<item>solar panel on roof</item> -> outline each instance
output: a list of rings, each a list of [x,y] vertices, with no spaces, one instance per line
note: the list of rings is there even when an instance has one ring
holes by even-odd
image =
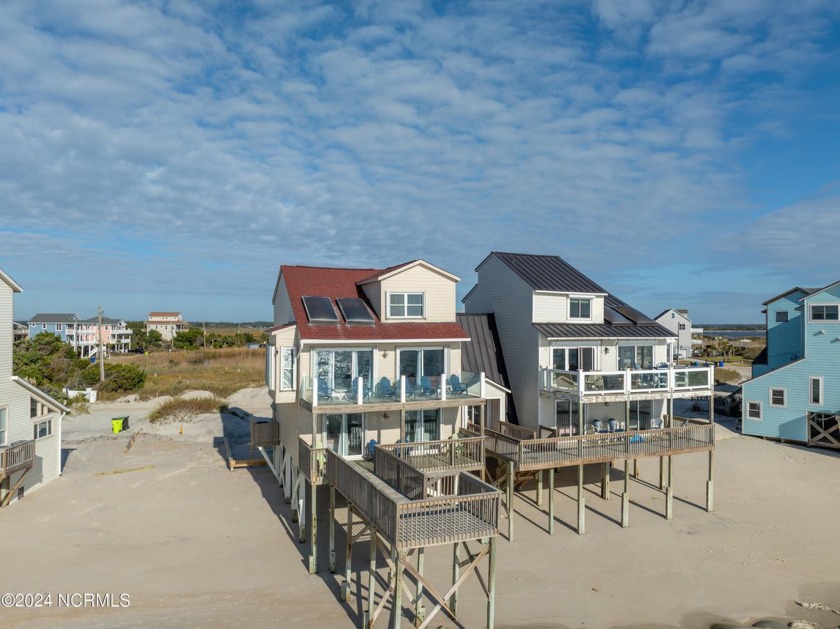
[[[330,298],[318,296],[303,296],[302,299],[307,315],[309,322],[328,323],[339,323],[338,318],[332,305]]]
[[[656,322],[652,320],[642,313],[634,308],[624,305],[626,306],[618,306],[614,309],[628,319],[637,324],[644,325],[655,324]]]
[[[610,306],[605,306],[604,311],[604,320],[613,325],[631,325],[632,321]]]
[[[372,315],[363,300],[359,298],[338,298],[336,300],[344,318],[348,324],[374,324],[374,320]]]

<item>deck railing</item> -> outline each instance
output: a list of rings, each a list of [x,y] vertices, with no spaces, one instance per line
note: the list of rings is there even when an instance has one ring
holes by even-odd
[[[407,444],[378,444],[377,447],[392,453],[408,462],[413,466],[426,472],[442,471],[454,469],[473,470],[483,469],[485,462],[484,438],[476,436],[444,440],[426,441]]]
[[[408,445],[401,444],[395,452],[388,451],[378,446],[374,448],[374,473],[390,486],[412,500],[425,497],[428,477],[423,471],[413,466],[398,456],[409,449]]]
[[[618,371],[570,371],[544,368],[540,369],[540,388],[544,393],[567,392],[582,398],[614,394],[633,394],[653,392],[707,392],[712,390],[714,367],[669,367],[665,369],[632,370]]]
[[[326,477],[326,448],[313,448],[307,443],[303,439],[299,439],[299,467],[301,471],[307,478],[312,483],[316,485],[324,484]]]
[[[518,439],[530,439],[536,437],[536,431],[511,423],[503,421],[499,421],[495,430],[500,434]]]
[[[406,403],[433,400],[477,400],[486,397],[485,376],[483,372],[461,372],[452,375],[442,374],[421,378],[402,376],[394,382],[383,383],[382,379],[373,381],[368,378],[358,377],[348,381],[345,385],[333,387],[325,380],[318,381],[309,374],[301,377],[301,398],[314,406],[337,406],[350,405],[367,406],[380,404]]]
[[[16,469],[33,461],[35,454],[35,442],[31,440],[20,443],[16,443],[5,447],[0,448],[0,474],[6,475]]]
[[[406,549],[483,538],[497,535],[501,493],[478,478],[462,472],[443,476],[455,478],[437,484],[441,493],[452,491],[450,495],[425,496],[413,501],[391,487],[382,479],[353,462],[344,459],[331,451],[327,451],[327,474],[329,482],[353,504],[378,530],[382,535],[399,549]],[[393,456],[382,451],[382,455]]]
[[[251,419],[250,446],[252,450],[258,447],[278,445],[280,442],[280,426],[278,422]]]

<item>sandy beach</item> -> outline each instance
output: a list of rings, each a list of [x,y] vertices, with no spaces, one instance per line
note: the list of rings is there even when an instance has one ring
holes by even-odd
[[[268,398],[263,389],[250,389],[231,396],[232,416],[202,416],[181,425],[152,426],[144,419],[155,403],[131,402],[92,405],[89,414],[67,418],[64,425],[65,469],[61,478],[0,513],[0,535],[16,542],[4,546],[1,593],[51,594],[52,607],[0,609],[4,627],[287,627],[352,627],[360,623],[361,604],[354,595],[346,605],[336,597],[343,580],[343,553],[339,553],[339,574],[329,574],[324,558],[320,575],[309,576],[304,565],[305,548],[296,541],[297,528],[272,474],[265,467],[227,471],[217,442],[224,432],[242,449],[247,439],[248,414],[268,416]],[[533,490],[517,498],[515,541],[500,537],[496,609],[497,627],[707,628],[715,621],[749,624],[759,619],[808,620],[826,628],[840,626],[840,614],[797,606],[813,602],[840,609],[840,552],[836,524],[840,515],[840,456],[835,452],[748,438],[732,433],[730,419],[717,426],[715,512],[704,511],[706,454],[675,456],[675,519],[664,520],[664,496],[655,486],[659,471],[655,461],[641,461],[641,480],[631,482],[630,528],[620,528],[620,472],[614,469],[611,499],[602,501],[597,484],[587,485],[587,533],[575,534],[576,506],[563,474],[558,486],[556,534],[547,535],[547,514],[535,506]],[[460,597],[459,620],[465,628],[483,626],[486,604],[474,579]],[[451,548],[428,549],[425,572],[440,586],[449,584]],[[112,606],[57,606],[58,594],[111,594]],[[353,593],[365,575],[366,541],[356,544]],[[118,435],[110,434],[110,416],[129,413],[131,429]],[[459,626],[438,614],[432,627]],[[129,453],[124,451],[133,432],[140,431]]]

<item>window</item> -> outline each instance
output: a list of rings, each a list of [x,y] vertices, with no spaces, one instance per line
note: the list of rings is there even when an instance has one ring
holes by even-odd
[[[317,350],[315,354],[317,378],[325,382],[328,388],[349,391],[355,378],[363,377],[366,389],[373,381],[373,350]]]
[[[432,378],[437,378],[446,373],[444,348],[426,348],[422,349],[399,349],[399,376],[405,376],[411,385],[419,383],[419,379],[424,376]]]
[[[823,405],[823,377],[809,377],[809,403],[813,405]]]
[[[55,327],[56,331],[61,331],[62,329],[62,324],[58,323]]]
[[[295,372],[294,349],[291,347],[280,347],[280,353],[281,365],[280,390],[295,390]]]
[[[365,443],[364,414],[330,414],[324,416],[324,440],[325,446],[342,456],[361,456]]]
[[[34,435],[33,439],[40,439],[48,436],[52,434],[52,421],[50,420],[45,421],[34,424]]]
[[[748,402],[747,409],[747,419],[760,420],[762,419],[762,411],[760,402]]]
[[[786,311],[777,311],[775,314],[775,320],[777,323],[780,322],[788,322],[788,312]]]
[[[45,330],[47,329],[47,324],[45,323],[42,324],[42,329]]]
[[[388,318],[422,318],[424,315],[424,293],[389,293],[388,308]]]
[[[632,430],[647,430],[651,428],[651,421],[653,414],[653,400],[630,401],[630,423],[629,428]]]
[[[811,321],[838,321],[838,305],[811,305]]]
[[[556,403],[556,411],[555,426],[559,436],[567,436],[579,434],[578,405],[568,400],[558,400]]]
[[[595,369],[595,347],[552,347],[553,369],[569,371],[573,371],[582,370],[587,371]]]
[[[0,446],[7,444],[7,409],[3,406],[0,410]]]
[[[569,319],[591,319],[591,304],[592,300],[589,298],[570,298],[569,303],[570,307],[569,314]]]
[[[35,398],[30,398],[30,418],[38,417],[39,413],[39,404]]]
[[[682,331],[686,330],[686,324],[682,323],[680,323],[678,324],[678,328],[681,332]]]
[[[778,388],[772,388],[769,390],[770,402],[770,406],[775,406],[784,407],[786,404],[786,390]]]
[[[426,409],[426,410],[406,411],[405,429],[406,441],[410,442],[433,441],[440,439],[440,409]]]
[[[653,369],[653,345],[643,345],[641,346],[618,346],[618,368],[623,370],[626,369]]]

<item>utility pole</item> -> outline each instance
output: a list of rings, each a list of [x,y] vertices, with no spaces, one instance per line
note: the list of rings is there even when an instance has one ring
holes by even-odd
[[[100,375],[100,382],[104,382],[105,380],[104,358],[102,338],[102,319],[103,311],[100,305],[97,310],[98,318],[98,335],[99,347],[98,354],[99,352]]]

